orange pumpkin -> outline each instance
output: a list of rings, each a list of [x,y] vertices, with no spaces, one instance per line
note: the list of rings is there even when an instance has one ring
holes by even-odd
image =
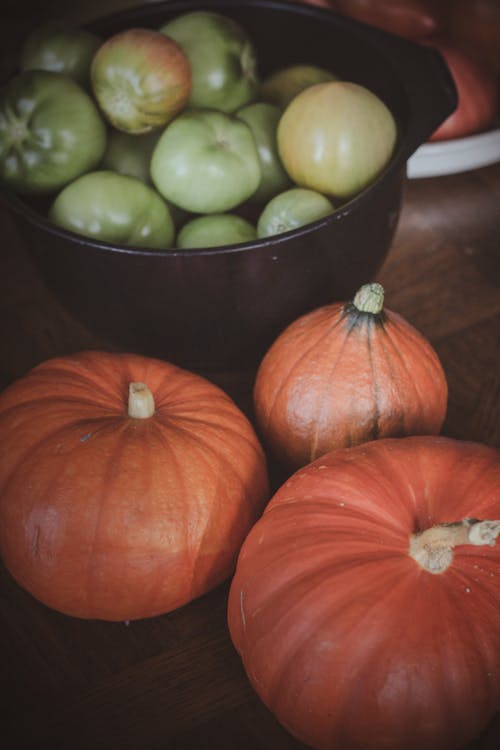
[[[240,545],[268,499],[267,470],[263,451],[247,418],[224,392],[203,378],[162,361],[126,354],[87,352],[45,361],[0,394],[0,442],[4,447],[0,463],[0,553],[13,578],[39,600],[58,611],[79,617],[129,621],[168,612],[205,593],[231,574]]]
[[[459,750],[472,741],[500,708],[500,452],[488,446],[436,436],[377,440],[355,447],[333,451],[297,471],[276,493],[242,545],[229,596],[228,619],[231,636],[255,691],[282,724],[307,746],[324,750]]]
[[[377,438],[439,433],[445,417],[447,402],[447,383],[439,358],[429,342],[400,315],[383,308],[384,291],[380,284],[367,284],[358,291],[352,303],[337,303],[319,308],[297,319],[276,339],[263,359],[258,370],[254,388],[254,399],[256,419],[264,439],[280,462],[295,469],[334,448],[346,447]]]

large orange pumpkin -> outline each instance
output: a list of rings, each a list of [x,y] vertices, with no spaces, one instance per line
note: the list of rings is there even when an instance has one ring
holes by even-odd
[[[296,472],[275,495],[243,544],[230,590],[228,614],[230,633],[250,680],[260,698],[286,728],[308,746],[324,750],[457,750],[473,740],[500,707],[500,508],[500,452],[484,445],[432,436],[380,440],[331,452]]]
[[[127,621],[168,612],[203,594],[231,574],[240,545],[268,499],[267,471],[263,452],[249,421],[224,392],[203,378],[162,361],[125,354],[87,352],[46,361],[6,389],[0,397],[0,555],[18,583],[46,605],[73,616]]]
[[[347,447],[374,439],[415,434],[437,434],[440,430],[446,414],[448,388],[444,372],[436,352],[424,336],[399,314],[383,308],[384,292],[381,284],[363,285],[351,302],[326,305],[302,316],[286,328],[273,343],[260,364],[254,387],[254,398],[256,419],[264,439],[278,460],[285,466],[297,468],[334,448]]]

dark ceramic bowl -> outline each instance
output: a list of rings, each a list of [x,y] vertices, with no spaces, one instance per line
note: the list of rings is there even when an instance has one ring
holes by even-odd
[[[376,181],[331,216],[298,230],[268,239],[214,249],[162,252],[114,245],[81,237],[51,225],[36,206],[4,190],[4,198],[18,220],[35,263],[53,294],[74,317],[112,346],[163,358],[193,368],[235,368],[256,364],[275,336],[297,316],[319,305],[350,297],[360,285],[372,279],[387,255],[398,219],[407,158],[456,107],[456,92],[450,75],[439,53],[319,8],[303,4],[270,0],[251,0],[236,3],[231,0],[176,0],[166,3],[152,3],[116,14],[93,24],[93,29],[104,35],[135,26],[156,28],[180,13],[202,8],[224,13],[240,22],[253,38],[258,50],[261,76],[287,64],[306,62],[332,69],[343,78],[363,84],[381,97],[393,112],[399,125],[399,141],[390,164]]]

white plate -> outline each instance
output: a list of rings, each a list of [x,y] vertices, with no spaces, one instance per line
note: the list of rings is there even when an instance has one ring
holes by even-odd
[[[457,173],[474,169],[500,161],[500,128],[486,132],[459,139],[444,141],[428,142],[419,147],[407,162],[407,174],[409,178],[418,178]]]

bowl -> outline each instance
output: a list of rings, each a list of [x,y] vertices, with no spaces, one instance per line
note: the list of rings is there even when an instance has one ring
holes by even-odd
[[[412,179],[438,176],[458,173],[476,169],[496,163],[500,161],[500,126],[490,130],[460,138],[426,143],[422,144],[410,158],[407,165],[407,176]]]
[[[284,65],[306,62],[331,69],[339,76],[370,88],[388,105],[398,122],[399,136],[393,157],[381,175],[368,187],[328,217],[282,235],[238,245],[186,251],[161,251],[115,245],[86,238],[54,226],[46,219],[40,202],[20,197],[3,187],[1,196],[13,214],[36,267],[53,295],[76,319],[112,347],[166,359],[192,369],[236,369],[256,365],[277,334],[296,317],[320,305],[351,297],[358,287],[374,277],[388,253],[399,216],[407,160],[456,106],[456,92],[450,73],[439,53],[327,10],[306,4],[272,0],[252,0],[235,3],[231,0],[177,0],[151,3],[102,18],[88,26],[103,36],[136,26],[157,28],[181,13],[205,8],[232,17],[249,32],[258,50],[261,78]]]

